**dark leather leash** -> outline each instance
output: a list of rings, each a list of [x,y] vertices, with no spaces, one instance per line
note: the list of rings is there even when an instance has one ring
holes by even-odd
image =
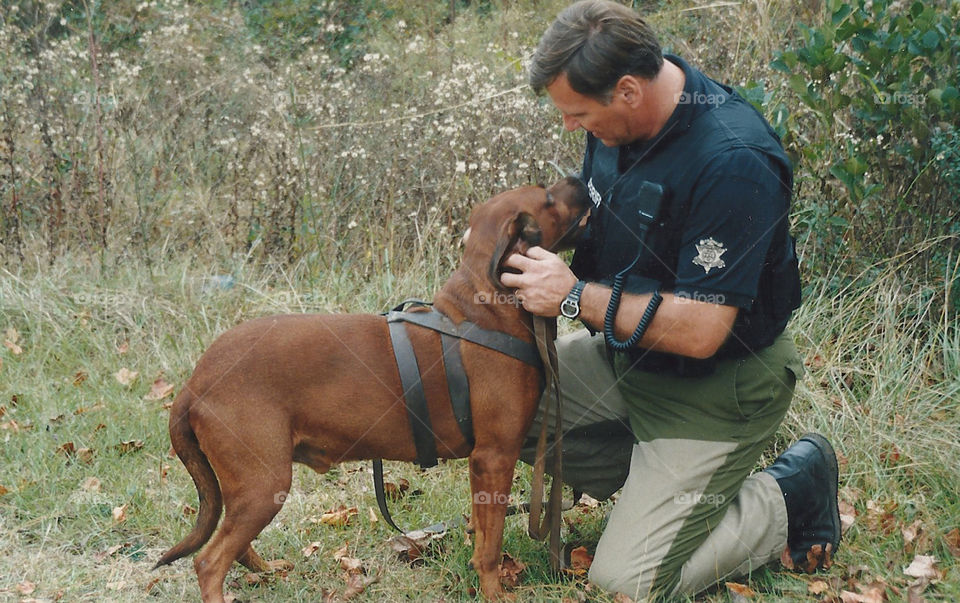
[[[535,340],[542,359],[547,380],[547,394],[542,396],[544,408],[542,415],[540,432],[537,441],[529,510],[528,532],[531,538],[542,541],[549,536],[550,568],[556,572],[563,567],[563,545],[560,535],[563,485],[562,476],[562,404],[560,391],[557,354],[555,344],[557,329],[556,318],[533,317]],[[546,510],[541,519],[546,468],[548,429],[551,401],[553,402],[554,426],[551,488]]]

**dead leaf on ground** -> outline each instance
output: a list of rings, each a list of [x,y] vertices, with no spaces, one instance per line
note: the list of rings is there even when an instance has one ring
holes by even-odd
[[[841,591],[840,596],[842,603],[887,603],[886,588],[886,584],[877,581],[865,586],[856,582],[855,586],[861,592],[857,593],[845,590]]]
[[[597,508],[600,503],[598,500],[593,498],[586,494],[582,494],[576,505],[581,506],[588,508]]]
[[[101,402],[100,402],[90,407],[79,407],[74,411],[73,415],[79,415],[87,413],[93,411],[105,409],[105,405]]]
[[[348,555],[348,549],[349,543],[342,546],[331,553],[331,555],[334,559],[338,561],[342,558]]]
[[[158,377],[153,383],[149,392],[144,397],[145,400],[154,401],[159,401],[173,394],[175,386],[166,382],[163,377]]]
[[[74,455],[76,451],[75,445],[72,441],[68,441],[58,447],[55,452],[63,455],[69,457]]]
[[[407,561],[413,561],[420,558],[427,549],[435,542],[443,538],[449,532],[445,531],[433,532],[435,531],[415,530],[390,538],[387,545],[403,559]]]
[[[372,523],[378,523],[379,519],[375,511],[372,507],[368,507],[368,520]]]
[[[591,567],[593,560],[593,556],[590,555],[585,546],[580,546],[570,551],[570,568],[578,575],[586,574],[587,570]]]
[[[342,595],[342,600],[347,600],[363,592],[367,586],[379,580],[379,574],[368,577],[360,559],[346,556],[342,556],[339,560],[341,568],[346,572],[345,580],[347,586]]]
[[[857,515],[855,507],[851,504],[842,500],[838,502],[841,525],[841,533],[845,534],[854,523]]]
[[[358,515],[358,511],[356,507],[352,507],[348,508],[344,506],[340,506],[339,508],[323,513],[320,519],[320,524],[328,525],[336,527],[340,527],[348,525],[352,518]]]
[[[83,370],[78,370],[75,374],[71,383],[75,386],[79,386],[88,379],[89,376],[87,372]]]
[[[123,548],[129,545],[125,544],[117,544],[95,554],[94,555],[95,560],[102,561],[107,558],[111,557]]]
[[[818,580],[814,580],[808,584],[808,593],[815,595],[819,595],[830,591],[830,585],[826,581],[817,579]]]
[[[7,488],[1,485],[0,486],[0,496],[6,495],[9,491]]]
[[[127,516],[126,511],[128,507],[128,504],[124,504],[117,507],[112,508],[112,515],[113,519],[116,523],[120,523],[127,520]]]
[[[96,492],[100,491],[101,487],[101,481],[96,477],[87,477],[81,484],[81,488],[86,491],[91,492]]]
[[[525,570],[526,565],[520,561],[515,559],[507,553],[503,553],[500,566],[499,573],[500,581],[502,585],[508,588],[513,588],[519,585],[520,581],[520,574]]]
[[[733,603],[741,603],[752,600],[756,597],[756,592],[747,586],[742,584],[731,582],[726,582],[725,585]]]
[[[180,512],[186,517],[188,517],[196,515],[198,511],[196,508],[188,504],[184,504]]]
[[[614,597],[614,603],[635,603],[633,599],[626,595],[618,592]]]
[[[954,528],[949,532],[948,532],[944,538],[947,548],[954,557],[960,557],[960,528]]]
[[[16,585],[17,592],[23,595],[28,595],[33,593],[36,589],[36,584],[29,581],[22,581]]]
[[[310,557],[314,553],[322,548],[322,544],[319,540],[311,543],[302,549],[302,553],[304,557]]]
[[[942,579],[943,573],[940,569],[936,567],[936,559],[934,556],[922,555],[916,555],[908,567],[903,570],[904,574],[911,577],[931,580],[936,581]]]
[[[140,450],[144,447],[144,443],[139,440],[130,440],[128,441],[123,441],[119,444],[115,445],[114,448],[118,450],[121,455]]]
[[[403,497],[409,489],[411,487],[407,479],[399,478],[398,483],[388,482],[384,482],[384,491],[387,497],[392,500],[397,500]]]
[[[121,367],[114,375],[115,379],[123,386],[129,386],[139,377],[139,371],[133,371],[125,367]]]
[[[160,577],[156,577],[148,582],[144,588],[144,593],[150,594],[153,590],[159,583],[161,579]]]
[[[8,340],[4,340],[4,346],[11,351],[12,355],[21,355],[23,351],[21,347],[14,342]]]
[[[931,582],[929,580],[920,578],[914,581],[908,586],[907,595],[907,603],[925,603],[925,599],[922,595]]]
[[[892,534],[896,528],[897,522],[895,517],[892,512],[896,507],[896,503],[891,503],[886,506],[881,506],[877,501],[869,500],[866,504],[867,509],[866,520],[866,524],[871,531],[876,531],[881,532],[886,535]]]

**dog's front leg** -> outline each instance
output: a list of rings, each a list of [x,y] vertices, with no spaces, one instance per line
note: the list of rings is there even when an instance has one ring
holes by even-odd
[[[472,511],[471,524],[474,531],[474,551],[471,563],[479,576],[482,595],[487,599],[512,600],[512,596],[505,593],[501,584],[499,573],[505,516],[517,455],[511,456],[495,450],[475,448],[470,457],[470,471],[472,498]]]

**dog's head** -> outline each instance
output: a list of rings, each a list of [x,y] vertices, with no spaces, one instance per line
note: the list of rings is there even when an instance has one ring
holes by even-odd
[[[502,288],[499,277],[503,269],[503,260],[513,253],[523,253],[532,246],[540,246],[553,252],[571,248],[586,225],[588,209],[590,205],[587,189],[581,181],[574,177],[568,177],[547,188],[540,186],[532,186],[515,189],[499,194],[474,210],[470,219],[470,226],[464,237],[467,255],[478,255],[488,258],[488,276],[492,284],[498,288]]]

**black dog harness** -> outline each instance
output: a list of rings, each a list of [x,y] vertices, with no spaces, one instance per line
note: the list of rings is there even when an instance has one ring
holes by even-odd
[[[399,371],[405,404],[417,453],[416,463],[425,468],[437,465],[437,450],[421,376],[421,370],[417,362],[413,346],[407,332],[407,323],[440,332],[445,374],[454,415],[460,430],[472,448],[474,442],[468,380],[462,362],[459,341],[464,340],[504,354],[538,368],[542,368],[542,361],[536,345],[502,332],[483,329],[468,320],[455,325],[448,317],[432,308],[428,303],[409,299],[386,314],[393,349]],[[380,510],[388,524],[399,531],[405,532],[395,525],[387,509],[382,470],[382,460],[373,460],[375,492]],[[407,305],[424,308],[420,311],[403,311]]]

